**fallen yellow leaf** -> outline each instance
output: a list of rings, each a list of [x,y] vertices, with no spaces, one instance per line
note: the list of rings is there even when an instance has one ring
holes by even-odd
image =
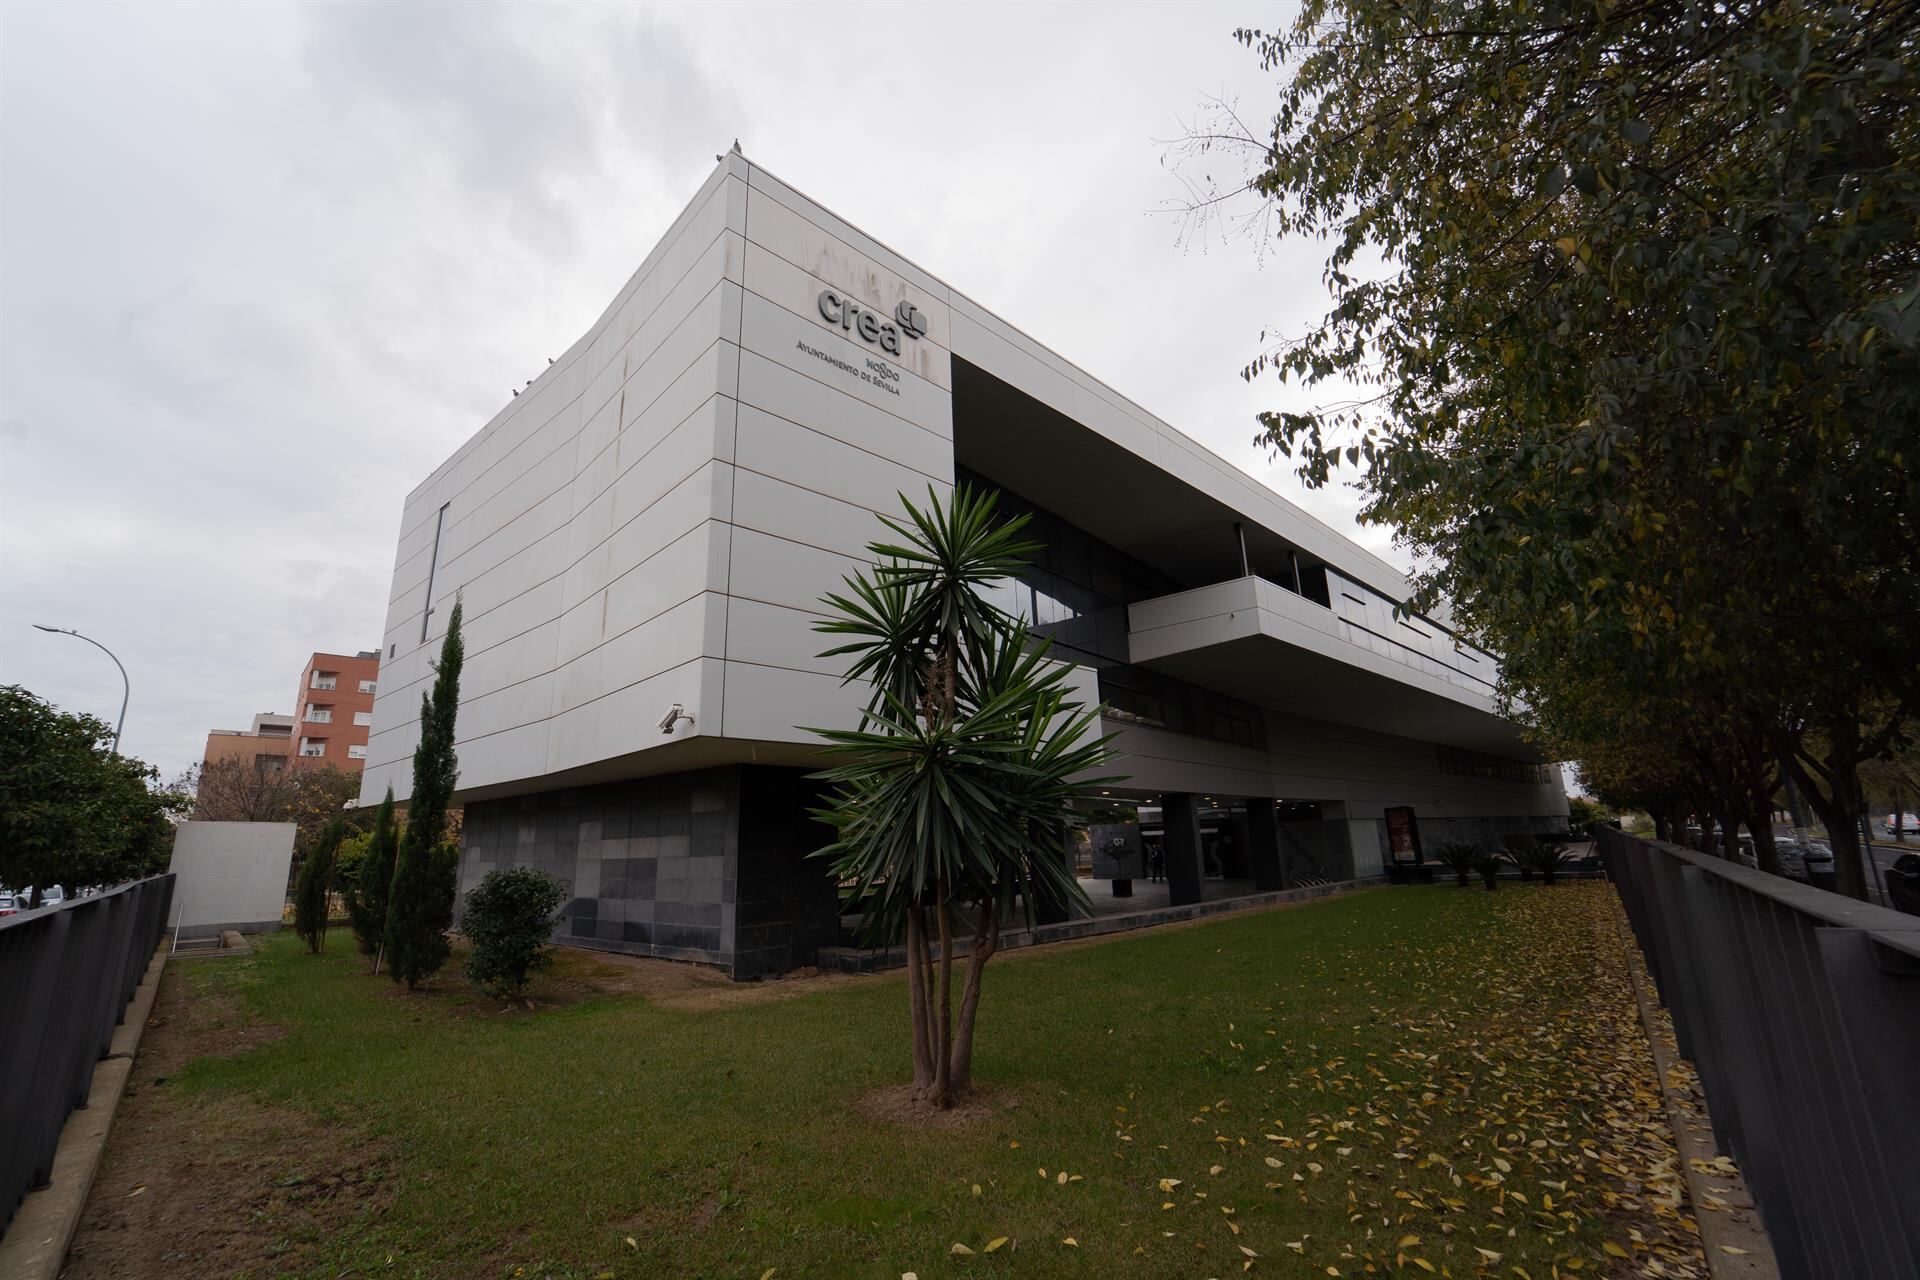
[[[984,1252],[989,1253],[995,1252],[1009,1242],[1007,1237],[999,1237],[989,1242],[985,1247]]]
[[[975,1251],[962,1243],[956,1242],[950,1247],[950,1254],[956,1256],[973,1256]]]

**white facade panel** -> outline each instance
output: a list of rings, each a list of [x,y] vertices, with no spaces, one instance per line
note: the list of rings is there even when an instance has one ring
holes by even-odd
[[[743,406],[750,405],[916,471],[944,485],[951,483],[954,470],[950,417],[945,430],[930,429],[873,406],[748,350],[740,354],[739,401]]]
[[[419,706],[456,593],[465,602],[466,662],[457,735],[462,793],[523,783],[571,766],[585,743],[615,743],[630,752],[649,745],[634,728],[585,731],[588,709],[677,666],[697,672],[703,656],[720,653],[723,610],[716,602],[664,616],[724,582],[729,531],[712,520],[720,491],[731,509],[731,478],[714,453],[732,443],[732,405],[717,398],[736,385],[746,200],[744,174],[722,167],[591,330],[410,496],[404,512],[362,798],[372,804],[390,782],[401,800],[409,794]],[[421,618],[432,570],[432,616],[423,640]]]
[[[848,660],[844,657],[826,658],[818,655],[842,642],[844,638],[818,633],[813,627],[824,615],[815,612],[736,597],[730,601],[726,635],[725,655],[731,662],[790,668],[837,678],[844,674]]]
[[[734,530],[728,591],[731,596],[803,610],[815,609],[825,592],[841,590],[854,562],[842,553],[736,526]]]
[[[818,743],[818,738],[809,729],[855,729],[865,700],[860,690],[843,687],[838,677],[740,662],[726,663],[726,716],[723,728],[725,737],[752,741]]]
[[[736,429],[735,460],[742,471],[756,473],[873,511],[899,512],[899,494],[923,500],[929,486],[942,493],[951,485],[951,474],[941,477],[912,467],[743,403],[739,408]],[[867,534],[855,545],[864,545],[877,530],[876,522],[868,521]],[[923,436],[901,425],[900,435]]]

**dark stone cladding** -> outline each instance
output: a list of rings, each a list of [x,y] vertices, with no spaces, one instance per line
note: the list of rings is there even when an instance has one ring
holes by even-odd
[[[736,978],[750,978],[814,964],[818,949],[838,941],[837,892],[824,864],[806,856],[830,839],[829,830],[807,815],[819,792],[803,771],[756,766],[731,766],[471,803],[465,809],[460,877],[462,896],[495,867],[528,866],[546,870],[569,886],[570,897],[553,939],[561,944],[719,965]]]

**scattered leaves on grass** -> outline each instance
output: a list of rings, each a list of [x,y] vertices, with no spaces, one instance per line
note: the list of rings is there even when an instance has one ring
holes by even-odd
[[[1406,1270],[1447,1275],[1581,1276],[1639,1257],[1638,1274],[1689,1280],[1705,1275],[1705,1258],[1686,1199],[1684,1179],[1616,930],[1617,903],[1603,884],[1578,884],[1511,894],[1490,904],[1487,927],[1448,934],[1368,938],[1366,956],[1330,949],[1274,985],[1283,993],[1264,1009],[1222,1008],[1225,1035],[1202,1052],[1240,1087],[1236,1096],[1171,1103],[1188,1131],[1218,1157],[1260,1142],[1299,1153],[1298,1173],[1263,1184],[1264,1194],[1314,1212],[1339,1211],[1350,1229],[1343,1238],[1272,1240],[1336,1276]],[[1215,1196],[1235,1193],[1235,1171],[1202,1156],[1184,1176],[1152,1175],[1166,1238],[1196,1236],[1180,1225],[1209,1195],[1188,1183],[1204,1169]],[[1289,991],[1342,989],[1353,995],[1316,1015],[1328,1027],[1373,1025],[1388,1033],[1384,1049],[1327,1034],[1330,1045],[1288,1035],[1302,1024],[1276,1013]],[[1156,1143],[1136,1105],[1119,1124],[1163,1161],[1199,1154],[1178,1132]],[[1266,1072],[1242,1066],[1244,1046],[1265,1034]],[[1355,982],[1355,965],[1385,952],[1391,961]],[[1234,1244],[1250,1261],[1261,1244],[1251,1226]],[[1281,1170],[1288,1161],[1278,1153],[1261,1155],[1265,1170]],[[1708,1171],[1732,1176],[1733,1167],[1696,1161]],[[1227,1217],[1228,1239],[1242,1235],[1242,1224]],[[1125,1165],[1132,1147],[1113,1153]]]

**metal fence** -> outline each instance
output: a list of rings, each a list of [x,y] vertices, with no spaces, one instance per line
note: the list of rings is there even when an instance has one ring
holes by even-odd
[[[29,1191],[47,1184],[61,1131],[70,1112],[86,1104],[96,1064],[109,1051],[115,1028],[142,979],[165,930],[175,879],[169,872],[94,895],[0,919],[0,1235]]]
[[[1718,1145],[1742,1166],[1786,1280],[1911,1280],[1920,1275],[1920,919],[1680,848],[1607,830],[1599,833],[1602,855],[1663,1001],[1672,1014],[1681,1052],[1698,1067]]]

